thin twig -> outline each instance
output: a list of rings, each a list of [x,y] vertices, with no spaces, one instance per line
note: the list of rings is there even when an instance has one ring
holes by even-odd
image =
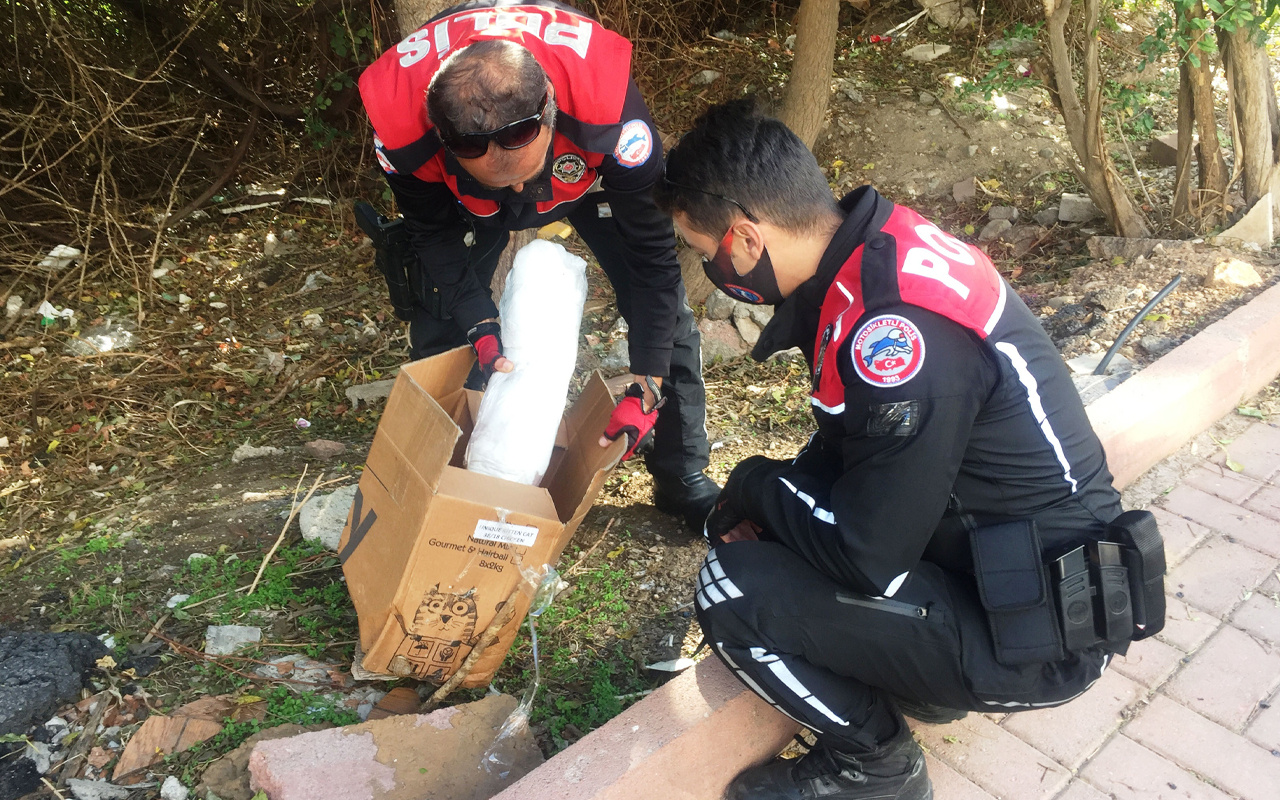
[[[516,585],[493,620],[483,633],[474,647],[451,678],[438,688],[428,699],[418,713],[428,713],[433,710],[467,677],[474,665],[485,651],[498,637],[501,631],[514,617],[516,598],[520,591],[523,580]]]
[[[1157,205],[1152,198],[1142,178],[1141,174],[1126,137],[1121,127],[1121,120],[1117,111],[1115,115],[1117,135],[1122,142],[1129,158],[1135,175],[1149,206],[1156,215],[1162,226],[1164,225],[1163,215],[1161,214]]]
[[[604,540],[607,536],[617,517],[613,517],[609,521],[600,537],[596,541],[574,564],[564,571],[563,576],[568,577],[574,575],[576,570],[594,551]]]
[[[294,503],[278,537],[264,558],[253,581],[250,585],[247,594],[252,596],[269,562],[282,543],[292,522],[302,506],[308,502],[322,481],[324,474],[320,473],[315,480],[300,505],[297,501],[297,492],[307,471],[306,465],[299,479],[293,495]]]
[[[65,795],[48,780],[47,777],[41,776],[41,782],[61,800],[66,800]]]

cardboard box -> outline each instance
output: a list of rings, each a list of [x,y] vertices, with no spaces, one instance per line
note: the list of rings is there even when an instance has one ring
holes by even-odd
[[[462,469],[462,460],[482,395],[462,388],[475,359],[470,347],[463,347],[401,367],[375,436],[339,548],[339,556],[358,617],[364,669],[441,683],[455,672],[521,579],[521,568],[535,569],[555,563],[626,448],[621,440],[603,449],[597,443],[615,405],[600,374],[593,374],[575,404],[564,416],[552,460],[542,486],[528,486]],[[516,615],[476,663],[460,686],[482,686],[489,682],[511,646],[528,609],[529,595],[517,591]]]

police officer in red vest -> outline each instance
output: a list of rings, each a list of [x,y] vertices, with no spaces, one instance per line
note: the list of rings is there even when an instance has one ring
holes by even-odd
[[[408,270],[411,355],[419,359],[470,341],[485,375],[514,368],[502,352],[500,326],[488,286],[510,232],[566,219],[589,246],[614,287],[619,311],[629,324],[630,369],[640,378],[626,392],[600,442],[628,436],[627,457],[653,443],[646,460],[654,479],[656,505],[700,528],[720,488],[703,473],[708,457],[699,335],[684,294],[670,217],[656,210],[651,191],[663,168],[661,146],[648,110],[630,74],[631,43],[568,6],[535,0],[519,4],[484,0],[448,8],[384,54],[362,74],[358,86],[376,134],[375,147],[416,254]]]
[[[811,364],[816,433],[793,462],[751,457],[735,467],[704,529],[712,546],[697,579],[696,609],[707,642],[722,662],[761,697],[814,732],[819,744],[800,760],[776,760],[740,774],[729,787],[728,798],[762,800],[812,798],[925,800],[933,795],[921,752],[902,715],[942,724],[972,711],[1009,712],[1062,704],[1086,691],[1130,640],[1153,634],[1163,622],[1163,548],[1149,512],[1122,512],[1104,455],[1061,358],[1036,319],[983,253],[863,186],[836,203],[813,156],[784,125],[740,101],[710,109],[671,151],[657,198],[690,245],[704,254],[710,280],[737,300],[778,306],[754,351],[756,359],[797,345]]]

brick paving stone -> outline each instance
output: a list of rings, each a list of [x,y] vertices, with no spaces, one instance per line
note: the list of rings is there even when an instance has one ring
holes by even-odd
[[[1111,800],[1110,796],[1105,794],[1081,780],[1075,779],[1069,784],[1067,789],[1054,800]],[[937,800],[943,800],[944,796],[935,794]]]
[[[1265,701],[1280,682],[1280,650],[1260,642],[1249,634],[1229,625],[1225,625],[1192,656],[1188,664],[1162,689],[1163,693],[1216,722],[1234,730],[1240,730],[1256,710],[1259,702]]]
[[[1215,536],[1207,540],[1180,564],[1166,575],[1165,584],[1166,592],[1175,596],[1180,592],[1186,601],[1219,617],[1224,616],[1243,601],[1243,593],[1255,589],[1276,566],[1276,559],[1257,552],[1243,545]]]
[[[1201,541],[1212,535],[1212,531],[1203,526],[1172,513],[1158,506],[1149,508],[1157,520],[1165,545],[1167,567],[1170,569],[1183,561]]]
[[[1280,753],[1280,692],[1270,698],[1267,708],[1261,710],[1248,726],[1245,731],[1246,737],[1260,746],[1271,751],[1273,755]]]
[[[1131,644],[1126,655],[1117,657],[1112,660],[1110,668],[1148,688],[1154,688],[1159,685],[1180,666],[1185,652],[1154,637]]]
[[[1280,488],[1270,485],[1264,485],[1260,490],[1242,504],[1247,508],[1272,519],[1280,520]]]
[[[1166,495],[1161,504],[1169,511],[1207,526],[1222,534],[1270,555],[1280,557],[1280,522],[1187,485],[1181,485]]]
[[[1175,597],[1166,595],[1166,622],[1164,628],[1157,636],[1159,640],[1187,652],[1192,651],[1211,636],[1222,622],[1218,618]]]
[[[1070,773],[1050,758],[982,716],[971,714],[963,720],[943,726],[924,726],[917,733],[922,742],[938,758],[979,786],[1002,800],[1048,800],[1063,788],[1070,779]]]
[[[1256,479],[1265,481],[1274,476],[1280,469],[1280,430],[1264,423],[1254,423],[1232,441],[1226,444],[1226,452],[1243,467],[1242,474]],[[1216,463],[1224,463],[1226,455],[1220,452],[1211,459]]]
[[[1280,644],[1280,581],[1273,572],[1236,611],[1230,619],[1233,625],[1275,644]]]
[[[1117,672],[1109,671],[1082,696],[1062,706],[1010,714],[1002,727],[1070,769],[1074,769],[1101,746],[1120,725],[1125,717],[1124,712],[1147,693],[1142,686]]]
[[[931,754],[926,754],[926,765],[933,787],[935,798],[949,800],[996,800],[992,795]]]
[[[1124,734],[1184,768],[1202,776],[1227,793],[1237,795],[1243,800],[1275,800],[1280,782],[1280,759],[1255,744],[1166,697],[1158,694],[1148,707],[1124,728]]]
[[[1226,800],[1230,800],[1224,793],[1202,781],[1177,765],[1125,736],[1115,736],[1079,774],[1084,780],[1115,800]]]
[[[1232,504],[1242,504],[1266,485],[1262,481],[1233,471],[1224,465],[1210,464],[1196,468],[1184,477],[1182,483],[1218,497]]]

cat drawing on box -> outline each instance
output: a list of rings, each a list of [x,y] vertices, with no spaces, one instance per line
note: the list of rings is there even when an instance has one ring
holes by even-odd
[[[409,628],[392,662],[392,673],[399,675],[413,675],[426,680],[439,682],[454,669],[464,650],[468,650],[475,644],[478,610],[474,588],[461,593],[441,592],[438,583],[425,592]]]

